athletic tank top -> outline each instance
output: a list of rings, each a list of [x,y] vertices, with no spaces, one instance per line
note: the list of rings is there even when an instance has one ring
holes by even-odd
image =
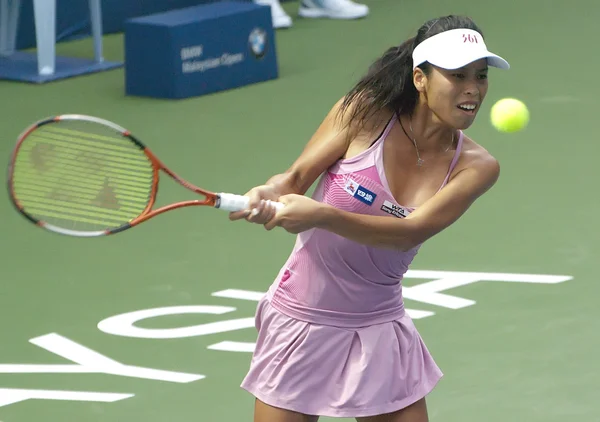
[[[366,326],[395,320],[404,316],[404,305],[402,295],[402,278],[416,255],[420,245],[406,252],[364,245],[322,229],[311,229],[297,235],[293,250],[269,289],[268,296],[272,306],[284,314],[296,319],[313,323],[347,328]],[[394,199],[385,176],[383,161],[383,144],[397,118],[393,117],[379,138],[366,150],[354,157],[337,161],[320,178],[313,194],[313,199],[350,212],[395,218],[404,218],[416,208],[399,204]],[[445,186],[460,154],[464,134],[460,132],[455,154],[440,189]]]

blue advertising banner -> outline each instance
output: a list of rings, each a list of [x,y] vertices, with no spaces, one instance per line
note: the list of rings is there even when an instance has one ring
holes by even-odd
[[[125,82],[127,95],[178,99],[203,95],[277,78],[278,68],[274,35],[269,7],[242,1],[225,1],[180,9],[129,20],[125,23]]]

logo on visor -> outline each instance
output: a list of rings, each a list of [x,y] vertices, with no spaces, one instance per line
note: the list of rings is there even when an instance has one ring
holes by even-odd
[[[476,35],[472,34],[462,34],[463,42],[464,43],[468,43],[466,42],[473,43],[479,43],[478,38]]]

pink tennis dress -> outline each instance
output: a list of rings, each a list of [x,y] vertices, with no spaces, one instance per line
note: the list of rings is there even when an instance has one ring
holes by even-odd
[[[298,235],[292,252],[266,294],[258,304],[256,315],[257,341],[249,371],[241,384],[243,388],[267,404],[305,414],[334,417],[363,417],[393,412],[414,403],[431,392],[442,376],[404,307],[401,280],[420,247],[404,252],[362,245],[322,229],[311,229]],[[373,145],[357,156],[337,162],[322,175],[313,195],[314,199],[351,212],[402,219],[415,209],[397,204],[391,193],[385,176],[382,157],[384,141],[397,119],[393,118]],[[442,186],[446,184],[460,153],[463,137],[461,132],[456,153]]]

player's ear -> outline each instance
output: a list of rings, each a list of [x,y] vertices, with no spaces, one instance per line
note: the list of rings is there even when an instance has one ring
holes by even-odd
[[[425,91],[427,82],[427,75],[418,67],[413,70],[413,81],[414,85],[419,93],[421,93]]]

